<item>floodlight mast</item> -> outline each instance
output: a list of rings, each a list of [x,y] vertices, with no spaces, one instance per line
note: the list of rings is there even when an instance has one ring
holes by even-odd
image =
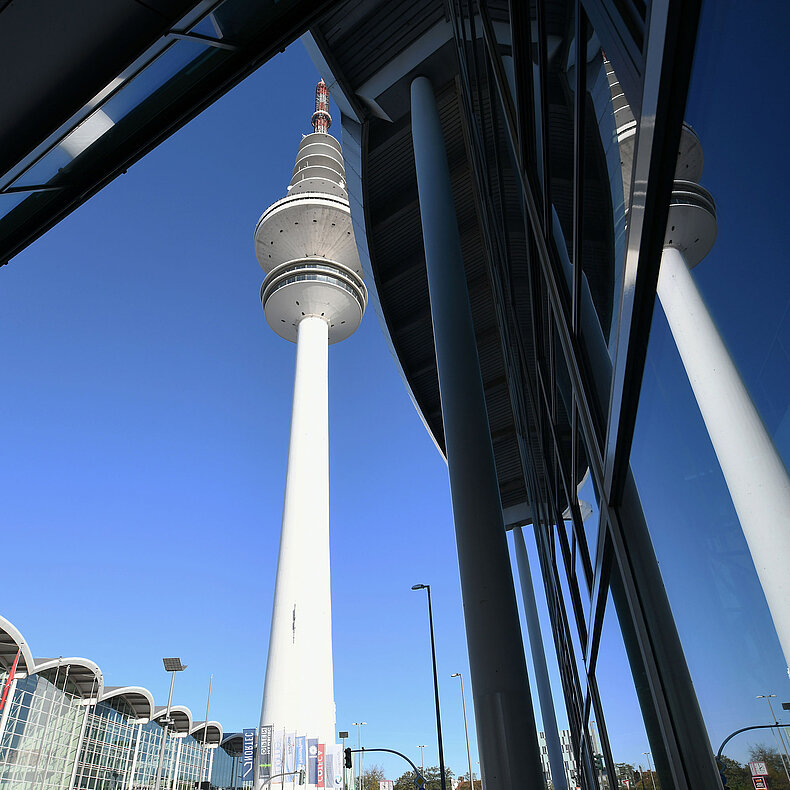
[[[260,726],[273,728],[273,732],[297,733],[318,738],[321,744],[335,743],[329,547],[328,372],[328,346],[348,338],[360,325],[368,299],[353,231],[340,143],[327,132],[331,123],[326,85],[322,79],[317,85],[313,132],[302,138],[287,195],[266,209],[255,228],[255,255],[265,274],[260,295],[267,323],[281,338],[297,344],[292,416],[280,542]],[[256,763],[255,788],[260,788],[268,781]]]
[[[170,724],[170,714],[174,684],[175,673],[187,669],[186,665],[182,665],[179,658],[164,658],[163,662],[165,670],[171,672],[171,681],[161,741],[155,781],[154,790],[160,790],[162,769],[163,765],[165,746],[169,732]]]

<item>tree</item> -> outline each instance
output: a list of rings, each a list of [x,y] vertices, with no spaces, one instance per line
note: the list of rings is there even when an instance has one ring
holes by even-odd
[[[756,746],[750,747],[749,753],[752,761],[760,761],[765,762],[768,770],[768,784],[771,790],[790,790],[782,757],[778,751],[774,748],[762,744]]]
[[[726,777],[728,790],[753,790],[753,785],[748,767],[742,765],[735,760],[723,755],[719,760],[720,769]]]
[[[373,765],[364,771],[361,790],[379,790],[379,782],[385,779],[387,779],[381,766],[377,765]],[[359,776],[356,779],[356,784],[357,790],[359,790]]]
[[[474,785],[473,787],[469,780],[469,774],[466,773],[459,776],[459,781],[456,787],[456,790],[482,790],[482,782],[480,777],[476,775],[474,777]]]
[[[426,790],[441,790],[440,771],[438,766],[425,767]],[[415,786],[415,774],[412,770],[403,774],[395,781],[393,786],[394,790],[414,790]],[[453,771],[445,766],[445,777],[448,790],[451,786],[451,780],[454,775]],[[475,781],[476,789],[481,787],[479,781]]]

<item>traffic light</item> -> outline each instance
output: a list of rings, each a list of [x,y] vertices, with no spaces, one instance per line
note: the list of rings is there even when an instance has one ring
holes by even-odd
[[[352,768],[352,752],[351,748],[346,748],[345,751],[344,763],[345,767],[349,769]]]
[[[300,786],[305,784],[305,770],[304,768],[300,768],[298,772],[298,785],[301,785]]]
[[[600,771],[604,771],[604,760],[603,755],[598,754],[594,756],[594,764],[596,769]]]

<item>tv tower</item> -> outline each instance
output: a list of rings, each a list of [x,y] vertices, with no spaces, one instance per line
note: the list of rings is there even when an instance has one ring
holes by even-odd
[[[255,787],[265,787],[276,774],[300,767],[288,759],[290,733],[298,740],[313,739],[326,746],[327,756],[335,743],[329,541],[328,440],[328,345],[346,339],[359,327],[368,299],[352,228],[341,145],[328,131],[331,124],[326,86],[322,78],[317,85],[313,132],[301,139],[287,195],[269,206],[255,228],[255,254],[266,275],[260,292],[267,323],[279,336],[297,344],[293,405],[279,552],[261,719],[261,737],[272,737],[270,768],[266,768],[265,744],[260,749]],[[278,748],[283,755],[278,767]]]

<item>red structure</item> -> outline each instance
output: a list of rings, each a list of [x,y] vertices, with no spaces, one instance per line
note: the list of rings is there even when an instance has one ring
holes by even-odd
[[[328,133],[330,127],[332,122],[331,116],[328,111],[328,89],[322,77],[316,86],[315,111],[311,120],[315,132]]]

